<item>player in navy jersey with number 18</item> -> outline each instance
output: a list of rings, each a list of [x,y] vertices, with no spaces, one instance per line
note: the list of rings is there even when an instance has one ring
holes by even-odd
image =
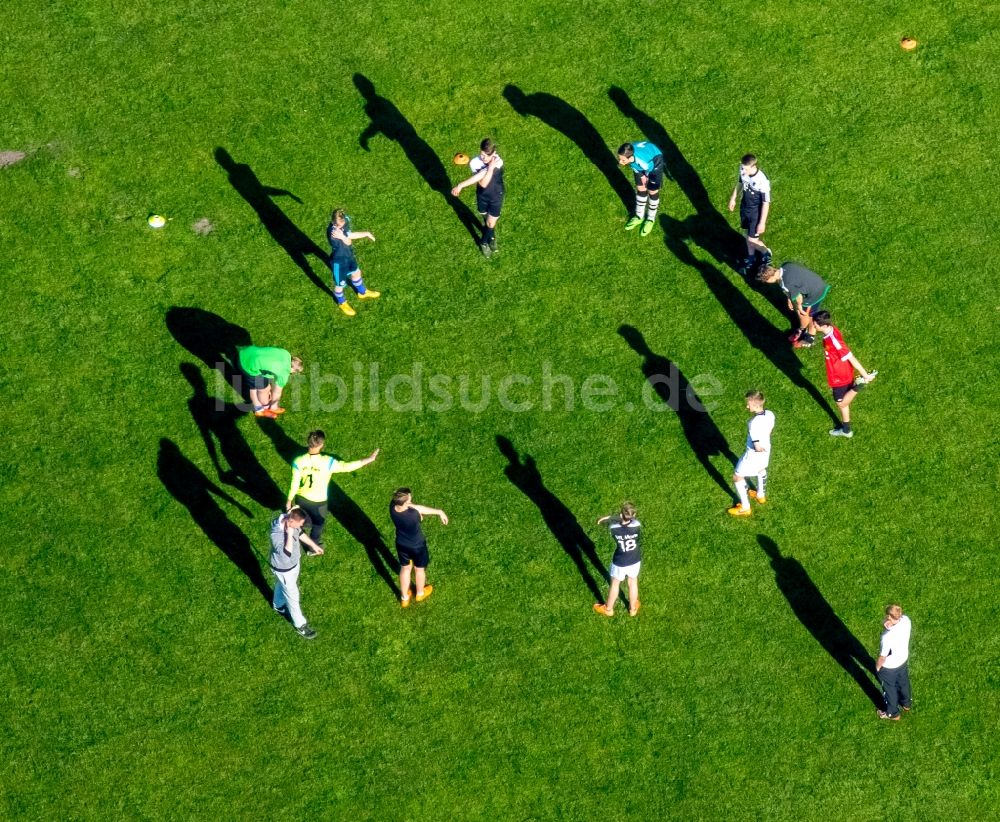
[[[611,581],[607,602],[603,605],[599,603],[594,605],[594,610],[599,614],[609,617],[614,616],[614,608],[618,598],[621,581],[627,579],[629,592],[629,616],[636,616],[640,607],[638,584],[638,579],[641,563],[640,528],[641,524],[636,515],[636,509],[633,503],[624,501],[618,515],[608,515],[597,520],[598,525],[607,522],[616,546],[610,570]]]

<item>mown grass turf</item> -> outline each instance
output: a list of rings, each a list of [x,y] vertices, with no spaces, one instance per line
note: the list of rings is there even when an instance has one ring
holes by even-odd
[[[475,9],[444,1],[425,9],[387,2],[332,7],[296,2],[17,4],[2,27],[4,145],[29,157],[0,172],[7,281],[2,326],[8,428],[1,492],[10,532],[3,562],[5,818],[325,818],[342,819],[965,818],[995,813],[995,542],[996,389],[993,166],[999,89],[989,4],[826,6],[818,3],[524,4]],[[828,304],[862,362],[883,375],[854,405],[855,440],[830,440],[821,354],[776,346],[786,322],[767,295],[749,288],[719,258],[737,158],[752,149],[775,184],[768,238],[779,259],[801,259],[835,284]],[[266,525],[288,482],[287,453],[317,426],[348,460],[382,447],[378,463],[338,480],[326,557],[305,563],[302,599],[319,640],[304,643],[266,605]],[[222,477],[193,414],[214,396],[237,402],[204,361],[222,328],[301,353],[309,365],[280,424],[208,416]],[[877,723],[870,699],[822,644],[853,638],[874,651],[882,606],[894,599],[912,615],[915,712],[899,724]],[[402,483],[453,517],[448,527],[429,521],[434,598],[403,613],[380,572],[389,492]],[[499,258],[486,263],[435,185],[462,177],[447,158],[494,135],[508,166]],[[636,501],[647,532],[640,618],[597,619],[588,582],[607,587],[579,552],[610,560],[608,535],[592,523],[627,496]],[[319,244],[330,207],[343,204],[378,241],[357,248],[369,284],[384,294],[348,322],[308,276],[326,281],[321,259],[295,253],[304,236]],[[743,391],[759,385],[778,417],[768,506],[739,523],[724,516],[731,465],[715,438],[739,454],[744,430]],[[605,147],[643,136],[672,142],[659,226],[645,239],[621,231],[626,214]],[[368,376],[376,364],[382,380],[422,368],[423,411],[337,398],[330,376]],[[469,378],[470,403],[513,373],[533,379],[509,392],[532,410],[430,408],[428,377]],[[710,419],[674,413],[643,383],[667,361],[710,403]],[[591,375],[609,375],[617,391],[604,411],[587,410],[578,392]],[[543,374],[569,377],[573,409],[558,382],[544,403]],[[380,110],[396,129],[359,143]],[[144,225],[152,211],[172,218],[161,232]],[[921,41],[912,55],[896,45],[905,33]],[[215,227],[206,237],[189,228],[204,217]]]

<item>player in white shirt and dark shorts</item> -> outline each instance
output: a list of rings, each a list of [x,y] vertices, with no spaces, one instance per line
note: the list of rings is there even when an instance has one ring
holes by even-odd
[[[477,185],[477,210],[483,219],[483,234],[479,249],[487,259],[498,251],[495,232],[495,228],[500,216],[505,193],[504,178],[504,164],[492,139],[487,138],[482,141],[479,154],[468,162],[473,175],[455,186],[451,192],[453,196],[458,196],[463,188],[473,185]]]
[[[753,415],[749,421],[745,453],[736,464],[733,477],[735,488],[739,497],[739,503],[727,509],[730,516],[749,516],[751,512],[749,499],[754,498],[758,504],[766,504],[766,480],[771,448],[771,436],[775,423],[775,415],[769,410],[765,410],[765,397],[760,391],[754,390],[746,393],[746,407]],[[745,477],[756,474],[758,487],[749,490]]]
[[[614,615],[614,608],[618,598],[620,585],[623,580],[627,580],[629,592],[629,616],[636,616],[640,607],[638,588],[638,577],[641,565],[640,522],[636,516],[636,509],[633,503],[624,501],[618,515],[608,515],[597,520],[598,525],[608,522],[610,532],[615,541],[616,546],[610,570],[611,582],[606,604],[595,603],[594,610],[599,614],[610,617]]]
[[[729,201],[729,211],[735,210],[737,197],[741,189],[743,193],[740,205],[740,222],[746,238],[746,257],[737,269],[744,276],[751,277],[771,262],[771,251],[760,237],[765,231],[771,203],[771,184],[766,175],[758,168],[756,155],[746,154],[741,158],[737,182]]]
[[[879,654],[876,664],[876,673],[882,687],[886,705],[885,710],[879,710],[878,715],[880,719],[900,720],[900,709],[909,713],[912,706],[911,689],[908,672],[909,643],[912,629],[911,622],[898,604],[890,604],[885,610],[884,631],[881,636]]]

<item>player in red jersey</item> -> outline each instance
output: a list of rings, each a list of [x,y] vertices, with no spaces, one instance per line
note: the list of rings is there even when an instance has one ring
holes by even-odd
[[[859,391],[877,377],[878,371],[868,372],[853,354],[845,342],[839,329],[832,324],[828,311],[818,311],[812,319],[823,338],[824,355],[828,382],[842,418],[842,425],[829,431],[831,436],[851,438],[853,434],[850,418],[850,406]],[[861,376],[855,379],[855,370]]]

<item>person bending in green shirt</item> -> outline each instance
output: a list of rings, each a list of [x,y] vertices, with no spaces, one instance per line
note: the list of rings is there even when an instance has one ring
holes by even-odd
[[[286,409],[280,407],[279,402],[284,388],[292,373],[302,373],[303,363],[300,357],[294,357],[286,350],[275,347],[247,346],[239,349],[238,358],[240,368],[248,379],[250,398],[255,416],[273,418],[284,413]]]

